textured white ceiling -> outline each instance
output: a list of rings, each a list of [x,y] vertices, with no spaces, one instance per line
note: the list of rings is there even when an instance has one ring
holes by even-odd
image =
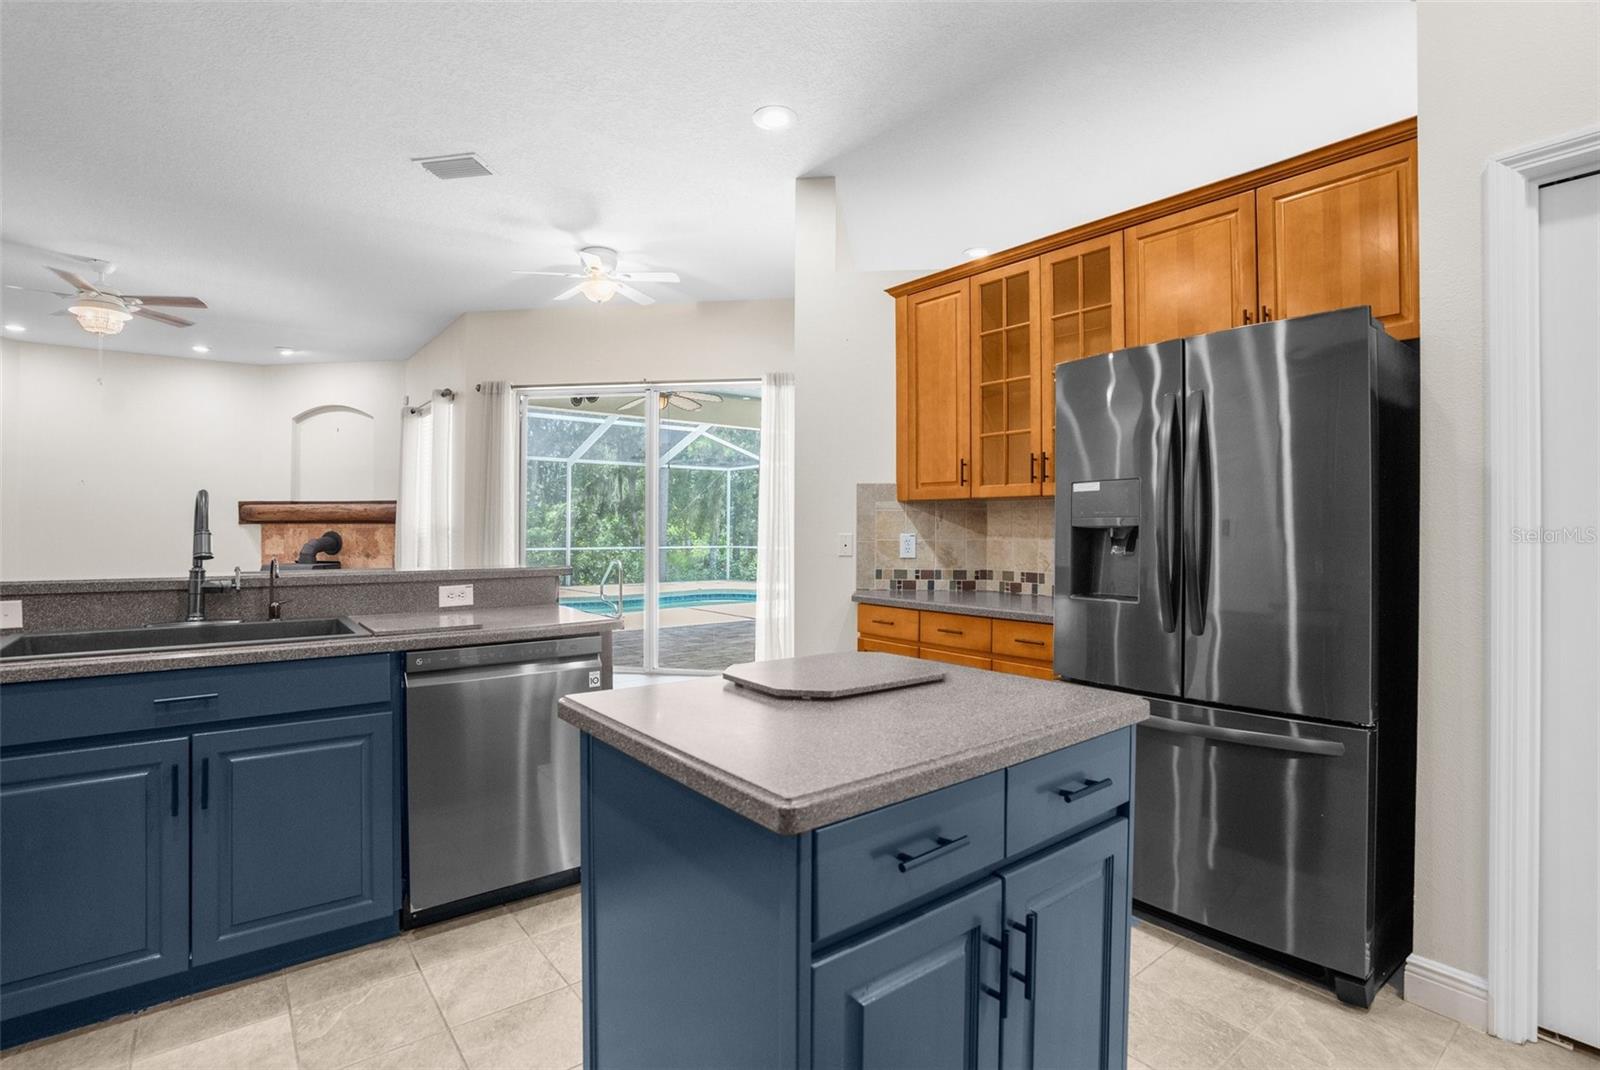
[[[7,3],[0,7],[0,222],[5,283],[50,287],[45,250],[104,257],[122,265],[109,284],[129,292],[195,293],[211,305],[187,331],[136,320],[114,342],[121,350],[189,356],[192,343],[209,343],[213,359],[274,362],[276,345],[309,351],[309,359],[404,359],[462,310],[546,306],[562,280],[515,278],[512,268],[566,269],[584,243],[618,247],[626,267],[679,271],[683,285],[644,287],[661,301],[775,297],[792,293],[793,178],[835,172],[857,259],[864,266],[914,269],[948,264],[965,244],[1006,244],[1138,199],[1135,193],[1238,158],[1270,159],[1285,140],[1306,146],[1404,114],[1414,105],[1414,53],[1400,72],[1394,58],[1409,46],[1410,5],[1176,5],[924,3],[582,4],[161,4]],[[27,339],[86,344],[70,320],[47,317],[59,301],[3,290],[4,318],[28,325]],[[496,176],[442,183],[408,161],[412,156],[476,150]],[[797,109],[800,125],[776,137],[753,127],[750,111],[774,100]],[[1315,97],[1317,121],[1290,127],[1283,100]],[[1222,146],[1187,163],[1156,151],[1165,142],[1186,153]],[[1252,53],[1264,47],[1280,54],[1264,66]]]

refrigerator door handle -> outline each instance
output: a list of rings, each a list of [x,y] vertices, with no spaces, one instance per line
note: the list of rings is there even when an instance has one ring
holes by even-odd
[[[1209,482],[1209,451],[1207,447],[1207,416],[1204,392],[1196,391],[1189,395],[1186,433],[1183,462],[1184,562],[1184,583],[1186,594],[1186,614],[1190,631],[1196,636],[1204,634],[1210,560],[1211,496]]]
[[[1315,739],[1183,721],[1157,715],[1153,715],[1139,725],[1157,730],[1270,749],[1310,755],[1336,757],[1345,755],[1344,743],[1334,740]]]
[[[1179,572],[1177,558],[1180,551],[1180,533],[1178,529],[1178,510],[1175,495],[1179,485],[1173,471],[1175,458],[1174,441],[1179,420],[1177,395],[1167,394],[1162,398],[1166,411],[1161,420],[1155,491],[1157,502],[1156,548],[1158,609],[1161,626],[1164,632],[1171,633],[1177,629],[1177,593],[1174,588]]]

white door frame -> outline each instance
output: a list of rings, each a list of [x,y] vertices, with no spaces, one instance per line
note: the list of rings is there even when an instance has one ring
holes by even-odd
[[[1489,732],[1488,1031],[1509,1041],[1532,1041],[1537,1037],[1538,1017],[1540,727],[1542,655],[1540,543],[1513,541],[1512,530],[1542,525],[1539,300],[1539,185],[1600,167],[1600,129],[1590,129],[1497,157],[1488,164],[1483,175],[1487,514],[1487,699]]]

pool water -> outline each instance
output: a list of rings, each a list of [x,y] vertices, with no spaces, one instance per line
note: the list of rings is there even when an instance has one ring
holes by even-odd
[[[754,590],[728,589],[693,589],[667,592],[660,594],[660,604],[662,608],[688,607],[740,603],[752,603],[757,599]],[[605,615],[615,612],[614,602],[590,597],[568,598],[564,596],[559,604],[578,610]],[[623,612],[628,613],[641,611],[645,605],[643,595],[627,595],[623,601]]]

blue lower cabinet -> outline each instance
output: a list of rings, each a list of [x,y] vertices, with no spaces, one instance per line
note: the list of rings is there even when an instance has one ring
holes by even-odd
[[[925,1070],[992,1068],[999,1064],[1000,986],[1001,881],[990,878],[963,895],[817,961],[813,967],[812,1050],[814,1066],[853,1068],[921,1068]]]
[[[1127,872],[1129,822],[1124,818],[1002,872],[1010,964],[1014,971],[1001,1043],[1002,1065],[1008,1070],[1055,1068],[1062,1070],[1114,1070],[1125,1065],[1129,896]]]
[[[196,966],[395,914],[394,716],[388,711],[194,734],[193,739],[193,960]]]
[[[189,741],[184,737],[38,753],[0,759],[0,1001],[8,1018],[182,972],[189,966]]]

